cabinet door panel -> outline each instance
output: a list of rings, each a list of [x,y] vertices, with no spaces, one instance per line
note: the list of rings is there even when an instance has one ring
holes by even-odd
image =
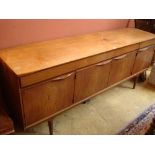
[[[136,53],[136,51],[130,53],[114,58],[112,61],[112,65],[110,73],[109,80],[108,84],[109,86],[118,82],[126,78],[127,77],[128,77],[132,74],[132,70],[135,59]]]
[[[52,79],[45,83],[40,84],[29,88],[23,89],[22,92],[25,120],[26,120],[26,125],[29,125],[34,123],[51,115],[71,105],[72,105],[73,101],[74,83],[75,78],[75,74],[74,73],[70,73],[72,74],[69,74]]]
[[[150,46],[152,47],[147,47],[139,50],[137,55],[136,58],[133,70],[133,74],[134,74],[140,71],[149,67],[151,63],[152,59],[153,61],[154,49],[155,49],[154,46]]]
[[[82,69],[78,71],[77,71],[76,75],[75,86],[75,95],[74,102],[77,102],[86,98],[90,96],[107,87],[109,74],[110,69],[111,65],[111,60],[107,60],[92,66]]]

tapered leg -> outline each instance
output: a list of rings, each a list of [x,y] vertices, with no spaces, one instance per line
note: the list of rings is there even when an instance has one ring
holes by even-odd
[[[135,77],[134,80],[133,89],[135,89],[138,79],[139,75]]]
[[[49,131],[50,135],[53,135],[53,120],[49,120],[48,123]]]
[[[145,70],[144,73],[145,78],[147,78],[147,72]]]

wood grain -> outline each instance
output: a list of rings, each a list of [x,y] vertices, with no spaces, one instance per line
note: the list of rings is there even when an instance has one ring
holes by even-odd
[[[111,85],[120,81],[126,78],[127,77],[128,77],[132,74],[132,70],[134,63],[136,55],[136,52],[138,51],[134,51],[134,52],[127,54],[114,58],[113,57],[112,64],[110,72],[109,80],[108,85]]]
[[[149,47],[143,49],[139,49],[138,54],[137,54],[133,70],[133,74],[140,71],[141,70],[149,67],[153,59],[153,58],[155,47],[153,46]]]
[[[106,60],[108,61],[104,61],[89,67],[87,67],[83,69],[79,70],[76,72],[75,89],[74,102],[77,102],[86,98],[89,96],[90,96],[107,87],[108,83],[109,74],[112,60]]]
[[[155,39],[150,39],[152,40],[145,41],[140,43],[140,48],[143,48],[148,46],[155,45]]]
[[[148,69],[149,68],[142,70],[139,72],[130,76],[131,77],[128,77],[110,86],[109,86],[106,88],[86,98],[67,107],[55,113],[41,119],[29,125],[25,126],[25,129],[27,129],[32,127],[40,123],[47,121],[48,120],[52,120],[50,119],[62,113],[63,112],[68,110],[78,105],[83,102],[88,100],[95,96],[100,94],[118,85],[119,84],[120,84],[125,81],[137,76],[138,75],[141,73],[142,73]],[[133,87],[132,85],[131,88]]]
[[[10,48],[6,49],[0,51],[0,56],[7,64],[13,71],[16,75],[20,76],[38,71],[49,68],[81,59],[113,50],[134,44],[150,40],[155,39],[155,35],[148,32],[143,31],[133,28],[125,28],[123,29],[110,31],[100,32],[89,34],[79,36],[69,37],[61,39],[54,40],[20,46],[14,48]]]
[[[73,73],[58,77],[56,79],[52,79],[46,82],[44,82],[32,87],[23,89],[22,92],[24,111],[26,123],[26,127],[27,126],[40,120],[41,119],[60,111],[61,110],[73,104],[74,81],[75,75],[74,73]]]
[[[89,57],[74,61],[64,64],[47,69],[43,70],[30,74],[25,75],[20,77],[20,81],[21,87],[26,87],[33,84],[40,82],[44,80],[47,80],[56,76],[58,76],[64,74],[68,72],[72,72],[73,71],[87,66],[92,65],[101,61],[109,59],[113,57],[114,57],[130,52],[135,50],[139,48],[139,44],[133,44],[135,45],[126,46],[122,48],[113,50],[105,53],[103,53]]]
[[[155,43],[155,35],[144,31],[133,28],[124,28],[126,29],[115,30],[111,31],[99,32],[83,35],[48,41],[26,45],[24,45],[12,48],[5,49],[0,51],[0,57],[8,66],[20,79],[21,87],[25,87],[57,76],[88,66],[99,62],[105,60],[124,54],[124,53],[133,51],[141,47],[147,46],[151,45]]]

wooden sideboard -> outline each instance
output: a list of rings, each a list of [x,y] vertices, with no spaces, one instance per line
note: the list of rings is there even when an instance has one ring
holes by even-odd
[[[24,129],[26,129],[44,121],[48,120],[58,114],[78,104],[124,81],[136,76],[145,71],[150,65],[153,57],[155,46],[155,35],[144,31],[133,28],[126,28],[122,29],[110,31],[100,32],[70,37],[37,43],[34,43],[6,49],[0,51],[0,64],[2,75],[4,82],[4,88],[8,105],[11,114],[16,122]]]

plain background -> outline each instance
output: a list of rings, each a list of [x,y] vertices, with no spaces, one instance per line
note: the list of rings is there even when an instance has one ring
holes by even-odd
[[[34,42],[42,41],[59,38],[70,36],[77,35],[94,32],[99,31],[103,31],[107,30],[123,28],[128,27],[134,27],[134,20],[124,19],[0,19],[0,49],[6,48],[23,44],[26,44]]]

